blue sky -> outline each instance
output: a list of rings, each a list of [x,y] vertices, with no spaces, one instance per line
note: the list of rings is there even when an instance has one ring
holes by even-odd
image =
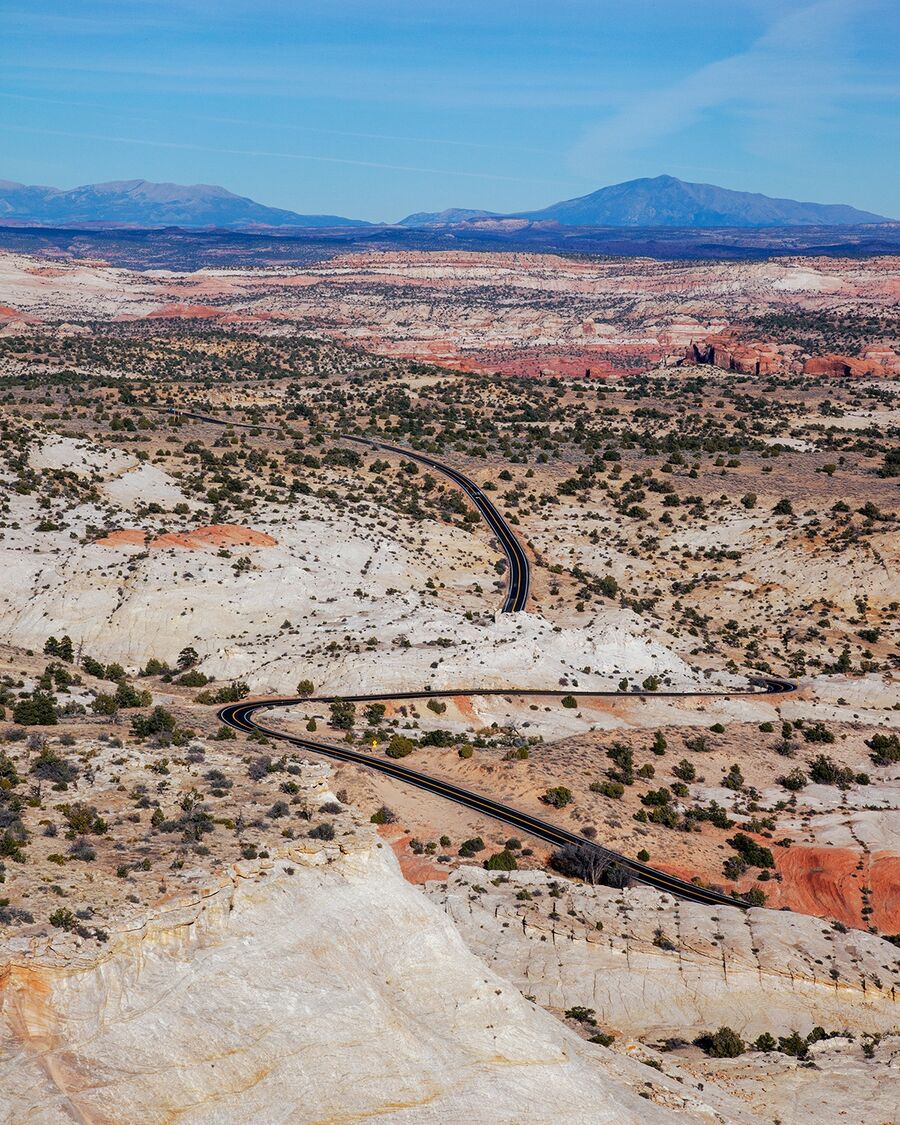
[[[125,178],[216,183],[266,203],[298,210],[394,221],[409,211],[467,205],[505,212],[536,207],[626,179],[665,172],[687,179],[809,200],[848,203],[900,218],[900,4],[895,0],[491,0],[251,0],[0,0],[0,178],[61,186]]]

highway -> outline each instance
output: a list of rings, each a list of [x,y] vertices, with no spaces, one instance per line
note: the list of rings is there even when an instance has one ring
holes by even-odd
[[[497,508],[476,483],[459,471],[436,460],[428,455],[368,438],[340,435],[344,439],[400,455],[407,459],[421,463],[447,477],[463,491],[480,513],[496,537],[508,563],[507,592],[501,609],[503,613],[519,612],[525,609],[530,588],[530,565],[526,552]]]
[[[270,709],[333,703],[337,698],[357,702],[447,697],[460,695],[594,698],[598,697],[639,696],[650,693],[559,691],[537,691],[525,688],[475,689],[463,688],[368,694],[338,697],[289,697],[234,703],[223,708],[217,713],[222,723],[242,733],[258,732],[266,736],[339,761],[353,762],[487,816],[554,846],[572,845],[597,851],[599,856],[620,866],[636,881],[683,898],[708,905],[746,906],[728,895],[677,878],[492,798],[412,769],[387,758],[378,758],[343,745],[293,735],[261,724],[254,719],[255,713]],[[464,492],[496,536],[508,563],[507,588],[501,611],[505,613],[520,612],[526,607],[530,585],[530,565],[527,554],[501,513],[472,479],[425,454],[360,436],[335,435],[340,438],[415,460],[446,476]],[[667,697],[720,697],[792,692],[796,686],[785,679],[759,677],[754,690],[742,692],[709,691],[657,692],[652,694]],[[196,412],[178,411],[192,418],[221,425],[233,423]]]
[[[476,792],[401,765],[389,758],[377,758],[344,745],[294,735],[259,723],[253,718],[256,712],[269,709],[332,703],[338,700],[358,702],[406,700],[464,695],[557,698],[568,695],[583,699],[624,695],[616,692],[540,691],[525,689],[458,689],[419,692],[381,693],[349,697],[287,697],[230,704],[219,711],[218,717],[226,725],[243,733],[259,732],[269,738],[287,743],[339,761],[353,762],[492,818],[555,846],[574,845],[580,848],[595,849],[608,860],[625,869],[634,880],[685,899],[710,905],[743,906],[741,902],[710,888],[701,887],[677,878],[557,826]],[[788,681],[769,680],[758,693],[779,693],[794,688]],[[658,693],[673,696],[705,696],[744,695],[748,693],[698,692]]]

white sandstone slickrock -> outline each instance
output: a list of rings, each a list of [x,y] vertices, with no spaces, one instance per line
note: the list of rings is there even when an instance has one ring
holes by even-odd
[[[32,938],[7,943],[0,1014],[2,1122],[46,1125],[72,1119],[86,1125],[289,1121],[478,1122],[573,1122],[642,1125],[672,1121],[747,1120],[735,1102],[735,1116],[722,1116],[663,1076],[584,1041],[527,1000],[468,951],[443,910],[402,879],[391,851],[365,829],[311,854],[299,846],[267,864],[245,864],[217,882],[201,874],[193,901],[183,897],[111,932],[108,946]],[[638,1095],[631,1086],[647,1089],[647,1076],[674,1113]]]
[[[700,687],[703,681],[682,659],[652,637],[636,614],[615,607],[599,613],[593,625],[561,628],[534,613],[489,616],[493,595],[473,596],[471,586],[481,581],[488,590],[498,552],[485,536],[442,525],[418,526],[398,517],[391,535],[377,524],[378,513],[349,515],[307,496],[290,509],[260,503],[254,517],[254,529],[269,534],[278,544],[249,551],[249,566],[240,572],[211,545],[203,549],[145,547],[141,542],[111,546],[82,541],[90,527],[143,528],[151,538],[171,525],[171,516],[151,517],[134,511],[149,503],[196,505],[165,470],[93,443],[57,435],[36,436],[28,460],[36,470],[66,469],[94,482],[104,501],[69,506],[61,531],[36,531],[45,514],[33,496],[11,496],[11,523],[0,540],[0,566],[9,579],[0,590],[0,631],[11,644],[40,650],[48,635],[67,633],[85,652],[135,671],[152,656],[171,662],[189,644],[202,655],[204,672],[218,679],[243,678],[256,693],[291,691],[301,668],[315,664],[317,688],[338,693],[406,689],[411,682],[443,689],[462,686],[547,688],[577,673],[580,687],[612,691],[623,674],[638,682],[653,673],[675,690]],[[423,591],[435,575],[447,585],[448,599],[427,596]],[[585,665],[599,670],[582,675]]]
[[[512,872],[507,882],[484,888],[484,872],[474,868],[460,868],[444,883],[428,883],[428,895],[445,908],[473,952],[544,1006],[562,1010],[578,1006],[593,1008],[601,1028],[643,1037],[694,1036],[727,1024],[749,1041],[761,1034],[788,1035],[793,1028],[805,1035],[816,1025],[835,1030],[881,1034],[896,1031],[900,1022],[900,966],[896,947],[876,935],[853,929],[841,933],[819,918],[765,909],[742,910],[681,902],[650,888],[636,887],[625,891],[579,884],[538,871]]]

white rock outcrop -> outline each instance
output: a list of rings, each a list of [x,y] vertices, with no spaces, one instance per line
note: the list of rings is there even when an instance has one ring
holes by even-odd
[[[201,874],[196,897],[173,902],[111,934],[108,946],[80,945],[76,939],[22,939],[5,944],[0,1012],[0,1121],[12,1123],[141,1123],[345,1122],[374,1118],[384,1122],[607,1122],[622,1125],[676,1120],[672,1112],[638,1095],[622,1076],[626,1061],[582,1040],[527,1000],[468,951],[444,912],[401,878],[389,847],[375,845],[368,833],[363,841],[351,833],[347,845],[247,866],[215,884]],[[677,1115],[677,1120],[714,1120],[691,1109]],[[684,1109],[691,1099],[667,1093],[670,1103]]]

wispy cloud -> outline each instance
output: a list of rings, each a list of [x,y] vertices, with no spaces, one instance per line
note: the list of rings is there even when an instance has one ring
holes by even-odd
[[[572,166],[582,171],[607,158],[639,153],[690,127],[710,111],[732,106],[764,130],[789,128],[799,135],[827,119],[835,97],[835,86],[852,87],[846,76],[847,68],[839,48],[841,35],[854,17],[867,5],[867,0],[822,0],[780,15],[746,51],[711,62],[678,81],[646,91],[628,101],[617,112],[587,130],[570,154]]]
[[[269,158],[354,166],[405,172],[432,174],[444,177],[452,176],[483,180],[497,180],[509,182],[553,185],[572,187],[571,181],[501,175],[485,172],[448,168],[435,168],[370,161],[305,153],[224,147],[75,131],[49,129],[21,126],[6,122],[0,122],[0,130],[63,138],[140,146],[173,150],[191,151],[256,158]]]

